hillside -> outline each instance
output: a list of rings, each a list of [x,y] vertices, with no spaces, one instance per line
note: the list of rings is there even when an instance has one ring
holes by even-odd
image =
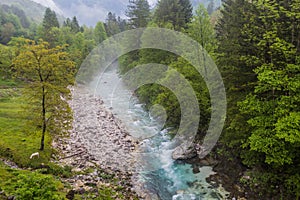
[[[63,0],[53,0],[49,1],[45,0],[1,0],[0,4],[15,5],[24,10],[29,19],[35,22],[41,22],[46,7],[49,7],[53,10],[59,15],[60,15],[59,20],[60,22],[64,21],[62,15],[66,17],[71,17],[76,16],[82,24],[93,26],[100,20],[105,22],[108,12],[114,13],[118,16],[121,16],[122,18],[126,18],[125,13],[129,0],[116,0],[112,1],[108,0],[71,0],[67,1]],[[197,7],[199,3],[203,3],[206,7],[209,4],[210,0],[191,0],[193,7]],[[149,4],[154,8],[158,0],[148,0]],[[220,0],[213,0],[216,9],[218,7],[222,4]]]
[[[13,5],[14,5],[25,11],[27,17],[31,19],[32,21],[37,22],[37,23],[42,21],[44,13],[46,9],[45,7],[41,5],[31,1],[27,0],[1,0],[0,4]]]
[[[63,13],[61,9],[57,6],[53,0],[30,0],[32,1],[42,5],[45,7],[49,7],[50,9],[55,11],[57,13],[61,15],[63,15]]]
[[[97,21],[101,20],[102,22],[106,19],[108,12],[114,13],[118,16],[125,17],[125,13],[129,0],[113,0],[115,1],[107,0],[71,0],[67,1],[63,0],[53,0],[56,4],[56,6],[60,8],[63,12],[65,16],[70,17],[76,15],[81,22],[87,25],[95,25]],[[199,3],[203,3],[206,7],[209,4],[210,0],[191,0],[193,7],[197,7]],[[221,5],[221,0],[213,0],[214,1],[215,9]],[[149,4],[154,7],[158,0],[148,0]],[[37,0],[40,1],[42,0]]]
[[[1,0],[0,3],[0,4],[9,5],[13,5],[19,8],[24,11],[28,19],[31,21],[38,23],[42,22],[43,17],[46,9],[46,7],[42,5],[32,1],[28,0]],[[64,19],[63,16],[58,15],[58,18],[61,23]]]
[[[72,0],[68,1],[62,0],[54,0],[54,1],[57,5],[63,12],[65,16],[70,17],[76,15],[81,23],[88,25],[95,25],[99,20],[103,21],[105,20],[108,13],[109,12],[117,13],[115,14],[118,16],[125,17],[125,15],[124,15],[128,1],[129,0],[113,0],[115,1],[107,0]]]

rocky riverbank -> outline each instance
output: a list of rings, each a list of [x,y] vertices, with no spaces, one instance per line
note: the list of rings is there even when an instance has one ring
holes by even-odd
[[[118,186],[111,184],[110,179],[118,180],[116,184],[126,189],[120,193],[128,199],[134,199],[138,197],[137,191],[140,199],[153,199],[153,195],[144,194],[143,190],[143,186],[138,184],[135,176],[135,171],[136,161],[134,156],[134,152],[138,147],[138,143],[129,135],[124,126],[119,119],[115,117],[109,109],[104,106],[103,101],[99,98],[95,97],[85,89],[79,87],[72,89],[73,98],[70,105],[74,113],[74,121],[72,130],[69,138],[59,138],[53,142],[53,146],[59,153],[56,159],[57,164],[72,166],[74,172],[78,174],[73,177],[64,179],[64,181],[70,185],[72,189],[69,193],[69,199],[76,194],[80,193],[91,192],[96,196],[98,192],[94,189],[104,186],[114,188]],[[204,166],[209,166],[220,167],[220,163],[215,159],[210,156],[205,159],[200,160],[196,154],[201,150],[198,145],[192,148],[179,148],[173,152],[173,160],[182,159],[186,161],[194,166],[193,173],[199,173],[199,167]],[[208,181],[217,186],[222,185],[228,191],[232,192],[234,189],[229,187],[232,182],[221,173],[210,177]],[[232,193],[231,198],[235,196],[242,196]],[[135,183],[134,188],[132,182],[134,181]],[[133,187],[136,192],[132,191]]]
[[[225,199],[233,200],[237,200],[256,199],[251,196],[250,188],[246,188],[240,183],[240,179],[245,176],[244,175],[246,168],[236,161],[228,159],[228,158],[220,156],[214,151],[201,160],[198,156],[191,156],[191,158],[184,159],[186,163],[192,164],[194,169],[194,173],[199,173],[198,168],[205,166],[211,166],[216,173],[210,176],[205,180],[217,188],[220,185],[227,191],[229,192],[229,196]]]
[[[74,113],[74,117],[73,128],[68,138],[58,138],[53,142],[53,146],[59,153],[56,159],[57,164],[72,166],[74,172],[88,171],[88,173],[79,175],[64,180],[70,184],[75,192],[94,190],[92,186],[110,185],[106,178],[109,176],[119,181],[119,186],[125,187],[127,199],[132,199],[136,194],[132,190],[131,178],[135,161],[132,153],[135,149],[137,144],[126,131],[124,126],[103,104],[102,100],[94,96],[86,90],[80,87],[72,88],[72,101],[70,101],[70,105]]]

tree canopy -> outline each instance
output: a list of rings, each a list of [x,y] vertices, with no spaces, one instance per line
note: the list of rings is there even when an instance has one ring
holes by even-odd
[[[146,27],[147,25],[150,20],[150,14],[151,16],[150,10],[150,6],[147,0],[129,0],[129,4],[127,7],[126,16],[129,17],[129,25],[131,28],[135,28]]]
[[[74,76],[75,70],[74,63],[69,58],[68,54],[63,51],[63,47],[58,46],[52,49],[48,43],[41,40],[38,42],[26,39],[19,39],[15,42],[20,42],[21,49],[20,54],[13,60],[14,68],[16,72],[16,76],[25,79],[28,83],[23,93],[28,97],[28,106],[27,110],[30,114],[30,120],[37,128],[41,129],[41,143],[40,150],[44,150],[44,140],[46,132],[48,132],[54,135],[66,133],[71,126],[72,117],[72,113],[67,101],[70,99],[70,91],[68,87],[74,83]]]
[[[47,8],[45,12],[42,24],[42,31],[41,35],[43,39],[49,43],[50,45],[54,46],[55,38],[55,37],[52,32],[52,29],[55,28],[59,28],[59,26],[60,26],[57,18],[56,13],[49,8]]]
[[[17,6],[0,5],[0,79],[12,79],[12,75],[21,82],[27,102],[26,112],[30,114],[26,117],[36,128],[41,134],[41,142],[40,149],[44,149],[44,140],[48,133],[54,135],[65,133],[70,128],[71,112],[67,102],[70,98],[69,86],[73,84],[76,70],[94,47],[102,42],[108,37],[128,29],[158,27],[180,31],[197,41],[210,55],[217,64],[225,82],[228,108],[226,124],[221,138],[215,150],[210,156],[216,157],[221,165],[226,166],[233,163],[241,171],[233,177],[234,181],[247,190],[250,188],[251,192],[249,199],[300,199],[300,175],[299,171],[300,161],[300,113],[300,4],[300,0],[252,0],[224,0],[222,8],[213,13],[215,0],[207,0],[208,6],[200,5],[193,11],[190,0],[160,0],[152,11],[147,0],[130,0],[126,13],[128,19],[123,19],[110,12],[104,22],[99,21],[95,27],[81,26],[76,16],[66,19],[61,27],[53,10],[47,8],[42,24],[34,24],[31,18],[25,16],[24,11]],[[193,89],[197,98],[201,117],[195,143],[201,143],[209,125],[211,112],[209,94],[206,84],[198,72],[184,58],[166,51],[155,49],[143,49],[133,51],[119,58],[119,71],[123,74],[139,65],[153,63],[168,65],[169,69],[163,72],[169,79],[160,79],[160,83],[172,84],[177,82],[175,74],[179,72],[186,79]],[[168,116],[166,126],[176,128],[180,126],[181,110],[177,98],[169,89],[157,84],[148,84],[138,89],[135,93],[141,102],[146,104],[146,110],[157,103],[163,105]],[[146,39],[149,33],[145,32],[128,38],[127,43],[154,42]],[[178,87],[179,93],[184,95],[185,89]],[[95,68],[93,61],[86,64]],[[158,34],[156,40],[164,41]],[[192,0],[194,7],[198,1]],[[206,68],[205,56],[203,64]]]
[[[228,123],[223,141],[227,144],[228,150],[232,150],[250,168],[253,177],[251,185],[260,184],[260,188],[251,187],[269,197],[277,196],[278,191],[288,199],[294,196],[299,197],[300,182],[295,180],[299,175],[299,149],[300,145],[299,134],[299,100],[300,94],[299,85],[300,81],[299,50],[299,20],[298,16],[300,1],[286,1],[279,2],[274,0],[263,1],[259,0],[251,2],[242,0],[226,0],[224,7],[223,16],[218,27],[219,51],[219,63],[225,76],[228,90],[229,102]]]
[[[169,23],[171,24],[173,29],[176,30],[181,30],[181,28],[186,28],[188,23],[190,22],[193,15],[193,9],[191,4],[189,0],[161,0],[157,2],[159,3],[158,4],[154,14],[154,20],[160,27],[164,27],[164,25]]]

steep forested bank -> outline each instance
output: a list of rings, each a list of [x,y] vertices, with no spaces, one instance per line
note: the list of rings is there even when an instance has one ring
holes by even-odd
[[[214,153],[220,163],[215,168],[229,174],[234,183],[244,186],[249,194],[247,198],[264,199],[299,199],[299,166],[299,93],[299,43],[299,11],[300,1],[257,1],[229,0],[225,1],[221,10],[221,15],[214,28],[211,20],[204,7],[199,7],[193,16],[188,1],[175,1],[161,0],[154,11],[151,16],[146,5],[142,8],[134,7],[136,9],[143,10],[143,16],[134,9],[128,13],[133,14],[132,21],[148,21],[148,27],[162,27],[184,32],[197,41],[208,51],[218,65],[223,76],[227,91],[228,105],[227,121],[223,133]],[[207,129],[210,118],[210,103],[207,88],[198,73],[184,59],[164,51],[151,49],[146,49],[133,52],[124,56],[120,59],[121,65],[121,72],[125,73],[136,66],[150,62],[166,64],[177,70],[188,79],[196,93],[201,113],[201,120],[199,127],[197,141],[201,141]],[[179,125],[181,116],[179,104],[174,94],[166,88],[156,84],[142,86],[137,92],[141,101],[146,103],[147,107],[157,104],[163,105],[168,114],[167,125],[176,129]],[[232,175],[232,169],[236,166],[238,174]],[[135,24],[131,28],[145,27]],[[231,167],[224,169],[221,165]],[[166,76],[170,76],[171,72]]]
[[[252,191],[270,198],[299,198],[299,116],[299,69],[299,1],[293,1],[265,1],[249,1],[225,1],[222,18],[218,27],[219,53],[217,61],[227,84],[227,92],[229,105],[227,125],[223,137],[223,143],[231,156],[242,160],[243,164],[249,167],[246,173],[251,179],[241,179],[241,181],[251,186]]]
[[[126,14],[129,20],[124,20],[112,13],[108,13],[106,22],[99,21],[95,27],[81,26],[76,17],[59,22],[56,13],[47,8],[41,25],[29,18],[21,8],[13,6],[0,6],[0,109],[1,131],[0,156],[13,161],[22,167],[39,168],[42,162],[49,167],[29,176],[29,171],[12,171],[0,163],[0,172],[4,181],[24,180],[28,185],[15,185],[11,183],[11,187],[18,187],[18,195],[36,179],[42,182],[46,180],[53,186],[50,190],[59,196],[63,191],[61,184],[52,177],[70,176],[70,169],[48,164],[53,151],[50,147],[51,139],[70,128],[70,123],[64,123],[71,119],[71,111],[66,102],[70,97],[70,92],[67,86],[73,83],[77,70],[90,51],[107,38],[122,31],[144,27],[160,27],[182,32],[197,41],[210,55],[217,64],[225,84],[228,104],[226,124],[219,142],[209,157],[217,159],[216,169],[226,174],[232,184],[239,185],[231,190],[240,190],[239,194],[250,199],[299,199],[300,183],[299,164],[300,142],[300,116],[299,112],[300,90],[299,60],[300,46],[300,1],[296,0],[289,1],[261,0],[250,1],[242,0],[225,0],[222,7],[217,11],[213,12],[201,5],[194,12],[190,0],[160,0],[155,9],[151,10],[147,0],[130,0]],[[167,65],[176,70],[188,80],[194,91],[198,101],[201,117],[195,143],[201,143],[207,131],[211,113],[209,92],[204,80],[195,68],[183,58],[165,51],[154,49],[144,49],[134,51],[122,56],[119,60],[121,73],[124,74],[139,65],[150,63],[158,63]],[[181,110],[176,96],[168,89],[157,84],[149,84],[138,89],[136,93],[139,98],[148,108],[156,104],[163,105],[168,116],[166,126],[174,128],[174,134],[179,126],[181,115]],[[41,160],[27,160],[31,154],[40,148],[45,150],[40,153]],[[13,193],[10,187],[0,184],[1,190]],[[44,148],[40,147],[40,134],[45,135]],[[112,196],[115,192],[105,187],[102,192]],[[167,77],[172,77],[174,72],[170,70],[165,72]],[[44,173],[51,174],[51,177],[40,175]],[[30,113],[24,112],[24,105]],[[46,58],[41,62],[40,57]],[[68,76],[61,76],[67,72]],[[24,115],[19,115],[20,110]],[[59,106],[60,112],[56,110]],[[212,162],[205,164],[216,164]]]

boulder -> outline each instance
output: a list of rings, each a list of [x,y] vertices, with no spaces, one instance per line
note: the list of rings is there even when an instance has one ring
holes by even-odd
[[[79,188],[77,191],[77,193],[82,195],[86,192],[85,188]]]
[[[73,190],[70,190],[66,196],[67,199],[72,200],[75,198],[75,193],[77,193]]]
[[[147,194],[145,198],[145,200],[159,200],[160,199],[158,195],[153,193],[149,194]]]
[[[195,166],[194,168],[193,166],[193,173],[195,174],[200,173],[200,171],[199,167]]]
[[[172,154],[172,158],[175,160],[185,160],[190,159],[197,156],[197,153],[195,149],[192,145],[185,143],[181,145],[177,147],[176,147]]]

